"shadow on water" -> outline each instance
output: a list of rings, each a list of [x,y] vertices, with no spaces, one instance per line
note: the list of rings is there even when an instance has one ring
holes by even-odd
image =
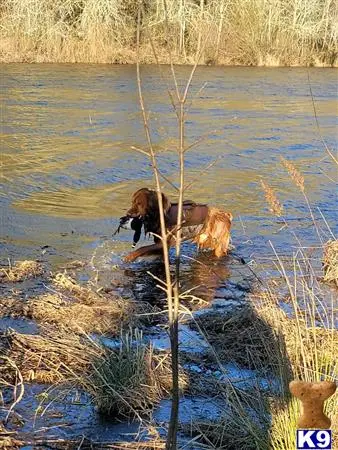
[[[202,252],[192,256],[183,255],[181,267],[181,293],[186,303],[191,302],[191,306],[196,303],[207,305],[213,300],[217,288],[223,284],[230,276],[230,268],[226,258],[218,259],[208,252]],[[136,268],[131,267],[124,270],[124,274],[130,281],[130,287],[136,300],[146,301],[153,305],[163,306],[165,302],[165,292],[160,288],[158,279],[165,280],[165,269],[162,258],[156,260],[143,262],[138,264]]]

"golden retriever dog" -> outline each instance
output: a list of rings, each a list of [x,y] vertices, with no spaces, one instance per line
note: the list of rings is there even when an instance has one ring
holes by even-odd
[[[200,248],[207,248],[212,250],[216,257],[221,257],[227,254],[229,248],[231,223],[233,218],[232,214],[217,208],[187,200],[183,202],[182,232],[182,239],[194,241]],[[127,215],[121,218],[120,227],[127,228],[126,224],[129,223],[129,228],[135,229],[137,237],[134,241],[134,246],[140,236],[140,227],[144,226],[144,230],[146,234],[153,234],[154,240],[153,244],[141,247],[125,256],[125,261],[130,262],[135,260],[140,257],[155,255],[162,252],[162,243],[159,237],[161,235],[159,206],[156,191],[146,188],[142,188],[135,192],[132,197],[132,203],[131,208],[127,211]],[[162,199],[165,218],[165,222],[167,233],[171,232],[171,237],[168,238],[168,246],[175,246],[175,232],[177,227],[178,203],[171,203],[168,197],[162,193]]]

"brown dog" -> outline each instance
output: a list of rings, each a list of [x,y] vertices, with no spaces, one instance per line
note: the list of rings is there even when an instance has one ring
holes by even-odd
[[[232,219],[232,214],[213,207],[209,207],[204,204],[200,204],[190,201],[184,201],[183,206],[182,229],[182,240],[191,240],[197,244],[199,248],[208,248],[214,251],[215,255],[219,257],[226,255],[228,251],[230,239],[230,231]],[[154,236],[154,244],[148,245],[140,248],[132,252],[125,257],[125,261],[129,262],[133,261],[142,256],[148,256],[161,253],[162,247],[162,243],[159,237],[161,234],[159,209],[157,195],[156,191],[146,188],[142,188],[135,192],[132,197],[132,205],[126,215],[132,218],[138,217],[142,219],[146,233],[152,233]],[[172,231],[172,237],[168,239],[168,246],[175,246],[175,233],[177,222],[178,208],[178,204],[171,204],[167,196],[162,193],[162,199],[167,232]]]

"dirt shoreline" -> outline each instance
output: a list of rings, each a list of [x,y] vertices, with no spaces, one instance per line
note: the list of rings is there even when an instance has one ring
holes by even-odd
[[[123,61],[122,59],[102,61],[100,60],[73,59],[67,60],[49,59],[39,55],[29,58],[26,56],[22,56],[16,57],[0,54],[0,64],[54,64],[67,65],[72,64],[79,65],[83,64],[90,65],[128,65],[132,66],[137,64],[137,60],[136,57]],[[198,64],[198,67],[241,67],[245,68],[249,67],[256,68],[260,67],[265,68],[327,68],[335,69],[338,68],[338,59],[332,65],[325,62],[316,61],[316,62],[285,64],[268,63],[254,64],[244,64],[240,62],[232,62],[209,63],[207,62]],[[174,64],[177,66],[193,66],[195,62],[177,59]],[[146,60],[141,60],[141,65],[146,66],[151,66],[158,65],[154,59],[148,59]],[[161,67],[170,65],[170,61],[164,60],[160,62]]]

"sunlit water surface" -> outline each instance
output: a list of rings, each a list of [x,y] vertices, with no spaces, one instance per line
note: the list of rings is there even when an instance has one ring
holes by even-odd
[[[151,168],[147,158],[130,147],[145,147],[144,134],[138,102],[135,67],[102,65],[40,65],[11,64],[2,66],[3,113],[1,155],[2,170],[1,211],[1,260],[41,257],[41,247],[49,245],[43,257],[55,266],[69,259],[88,259],[103,240],[110,238],[129,202],[131,193],[139,187],[152,185]],[[190,99],[194,98],[187,116],[186,136],[188,145],[203,136],[204,140],[186,153],[186,177],[188,181],[196,179],[189,192],[190,198],[222,207],[234,213],[233,243],[242,256],[251,258],[258,254],[270,253],[269,240],[282,252],[287,252],[295,242],[288,233],[278,231],[280,227],[269,212],[260,184],[261,177],[274,188],[285,209],[285,217],[292,223],[302,244],[308,246],[318,244],[304,199],[280,163],[281,156],[290,160],[304,173],[306,190],[316,218],[324,216],[334,233],[337,226],[337,208],[335,188],[336,171],[319,138],[310,94],[307,69],[226,68],[200,67],[193,80]],[[163,174],[175,181],[178,164],[175,152],[177,125],[166,91],[166,83],[162,80],[156,67],[149,66],[142,69],[143,90],[150,116],[154,145],[160,151],[169,148],[169,152],[160,152],[159,163]],[[310,69],[309,74],[321,132],[328,146],[334,150],[336,146],[336,91],[337,71],[333,69]],[[119,256],[130,248],[131,236],[125,231],[112,242],[111,249]],[[180,85],[187,78],[190,68],[182,67],[177,69]],[[216,165],[201,176],[199,171],[215,159],[219,158]],[[323,236],[330,237],[326,225],[321,221]],[[188,245],[185,250],[189,255],[194,254],[194,250]],[[169,186],[166,190],[172,197],[172,190]]]

